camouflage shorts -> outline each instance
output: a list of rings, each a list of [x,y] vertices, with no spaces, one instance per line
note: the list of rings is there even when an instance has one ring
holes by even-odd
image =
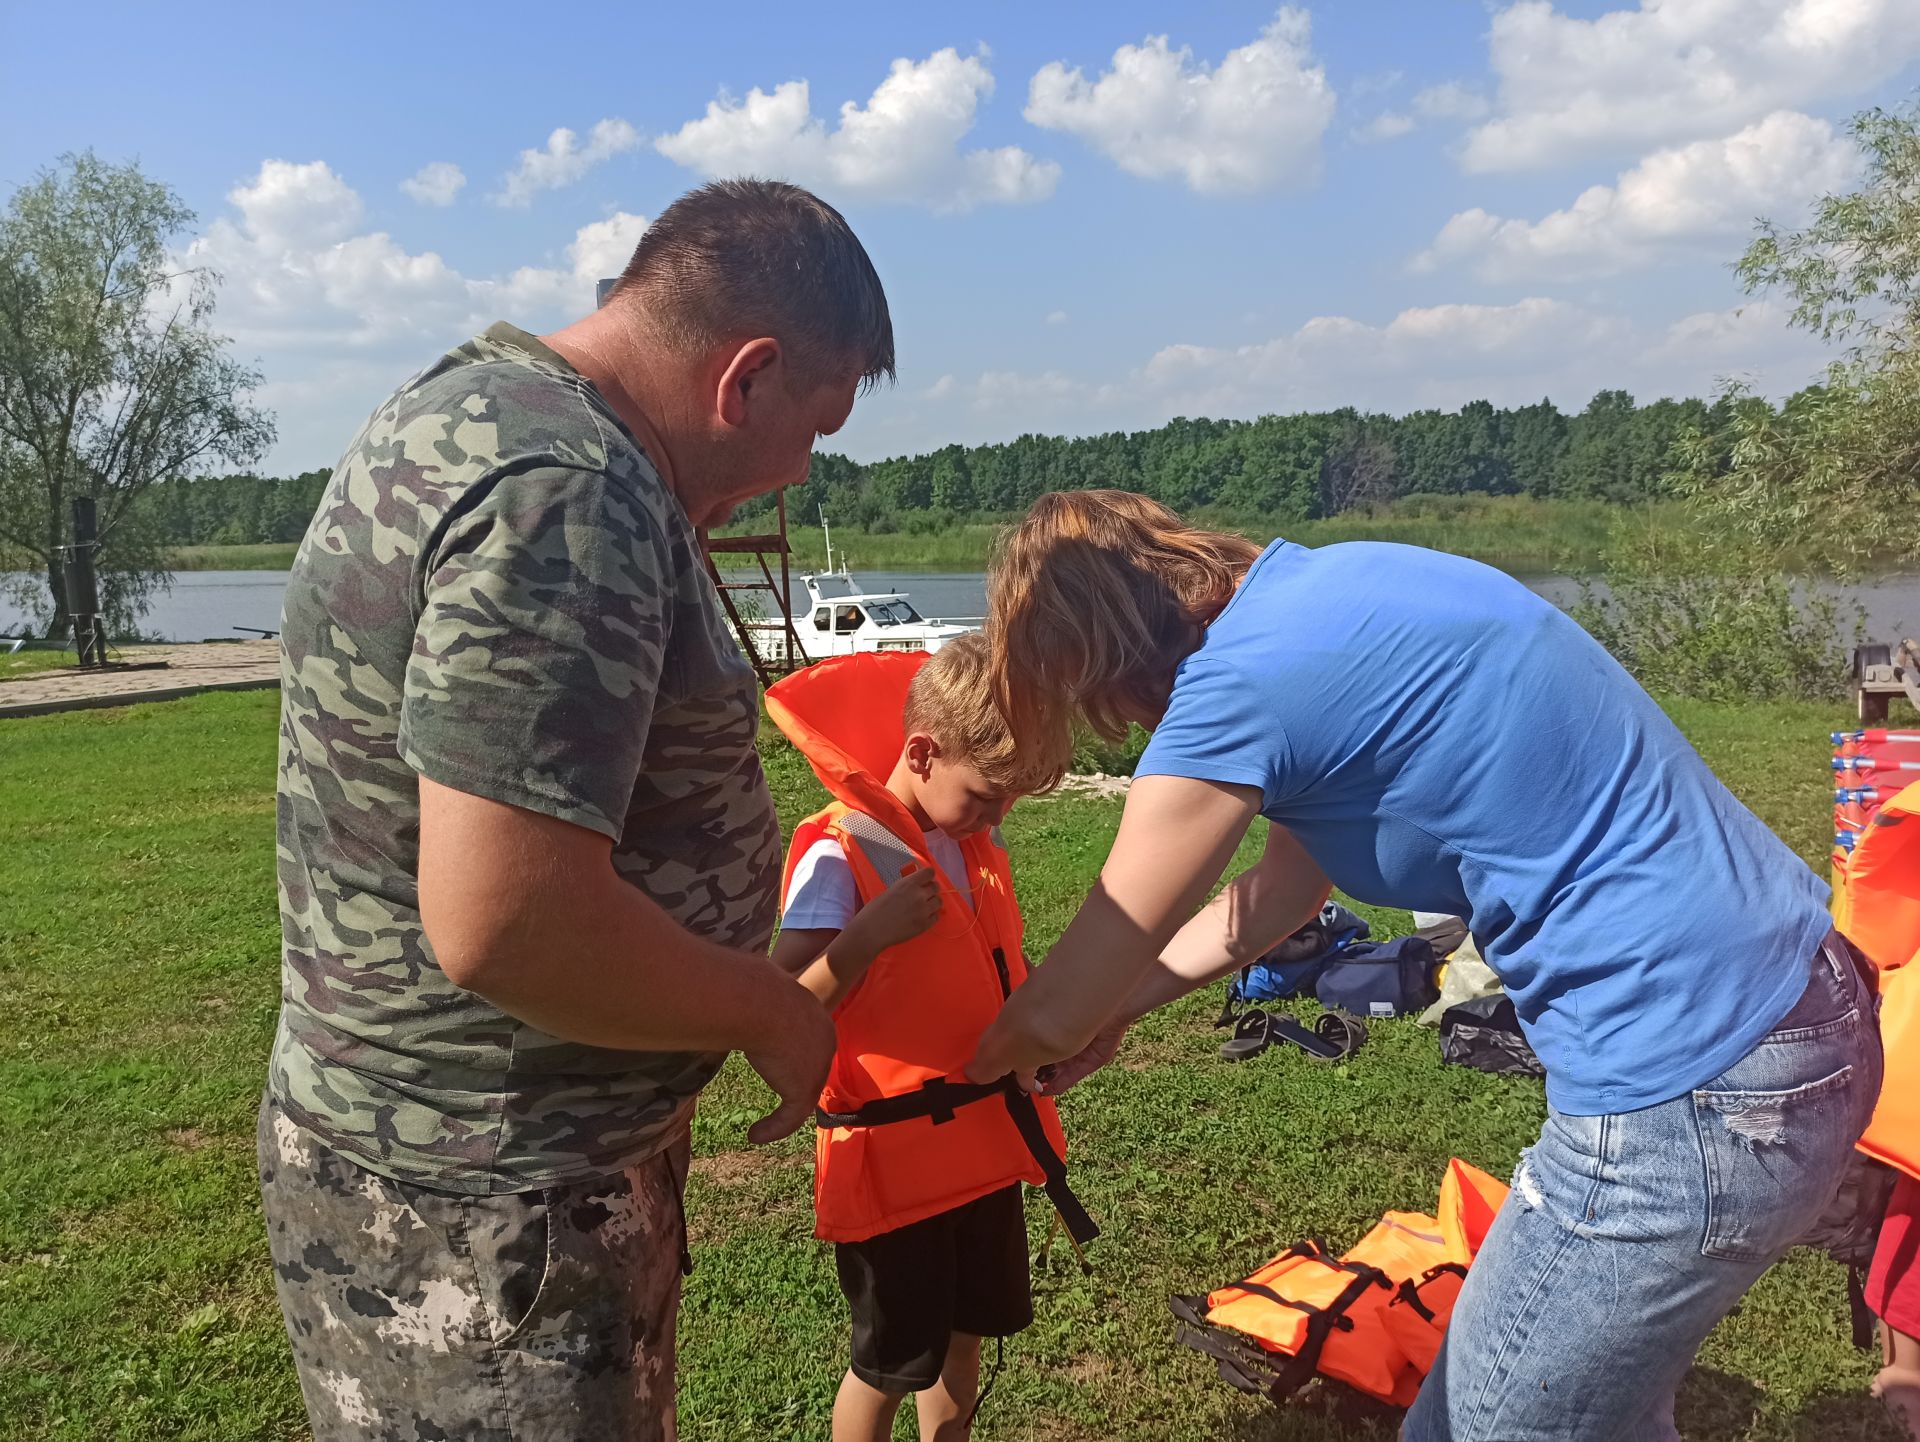
[[[675,1330],[686,1241],[681,1200],[687,1165],[686,1142],[612,1177],[547,1189],[494,1196],[458,1196],[377,1176],[325,1148],[266,1099],[260,1107],[258,1140],[260,1176],[279,1296],[316,1442],[453,1442],[670,1442],[674,1435]]]

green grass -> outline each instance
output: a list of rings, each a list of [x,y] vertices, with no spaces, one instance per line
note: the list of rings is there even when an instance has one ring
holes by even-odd
[[[1466,555],[1517,574],[1592,571],[1598,567],[1610,526],[1624,509],[1607,503],[1507,497],[1420,497],[1323,520],[1297,522],[1202,511],[1193,518],[1200,523],[1239,531],[1263,543],[1280,536],[1311,546],[1358,540],[1395,541]],[[918,534],[907,528],[882,532],[835,526],[835,553],[857,570],[965,572],[985,569],[1000,522],[956,522]],[[789,527],[798,569],[818,568],[825,563],[821,532],[795,517]],[[1661,524],[1682,525],[1684,516],[1676,503],[1663,503],[1635,510]],[[755,533],[771,522],[760,517],[731,529]],[[925,522],[918,516],[906,518],[908,527]]]
[[[278,930],[273,897],[273,695],[246,693],[0,723],[0,998],[0,1436],[9,1439],[293,1439],[305,1430],[271,1287],[252,1167],[252,1118],[278,998]],[[1537,1129],[1543,1106],[1538,1085],[1440,1067],[1433,1034],[1410,1023],[1379,1024],[1353,1064],[1325,1070],[1286,1050],[1236,1068],[1215,1060],[1217,995],[1195,998],[1146,1021],[1119,1060],[1064,1102],[1078,1189],[1106,1228],[1083,1278],[1062,1246],[1037,1281],[1037,1325],[1014,1343],[977,1433],[983,1439],[1390,1439],[1391,1426],[1298,1408],[1282,1413],[1227,1390],[1203,1359],[1173,1344],[1164,1295],[1227,1281],[1303,1234],[1348,1243],[1384,1208],[1428,1205],[1449,1154],[1501,1172]],[[682,1321],[682,1435],[694,1440],[821,1435],[844,1354],[844,1321],[828,1251],[811,1240],[806,1138],[751,1152],[741,1135],[768,1097],[737,1063],[708,1092],[698,1117],[690,1202],[696,1262]],[[1681,1427],[1692,1439],[1887,1437],[1864,1393],[1870,1363],[1848,1345],[1841,1273],[1822,1259],[1799,1255],[1777,1268],[1709,1342],[1682,1396]],[[1849,718],[1831,706],[1684,707],[1674,713],[1721,775],[1807,858],[1823,866],[1829,795],[1824,734]],[[1062,798],[1022,804],[1007,823],[1036,955],[1056,936],[1099,866],[1118,814],[1117,802]],[[820,795],[800,759],[771,739],[765,753],[783,818],[801,817]]]
[[[175,548],[167,553],[167,564],[174,571],[285,571],[291,568],[297,549],[297,543],[255,543],[249,544],[192,546]]]
[[[52,670],[71,667],[77,663],[74,652],[49,649],[24,649],[13,654],[0,654],[0,681],[39,674]]]

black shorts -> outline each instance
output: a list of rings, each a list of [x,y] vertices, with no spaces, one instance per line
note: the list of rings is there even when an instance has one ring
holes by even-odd
[[[1003,1338],[1027,1328],[1033,1317],[1026,1231],[1020,1186],[1016,1184],[949,1211],[860,1242],[835,1244],[838,1279],[852,1311],[852,1372],[880,1391],[895,1395],[925,1390],[937,1383],[954,1333]]]

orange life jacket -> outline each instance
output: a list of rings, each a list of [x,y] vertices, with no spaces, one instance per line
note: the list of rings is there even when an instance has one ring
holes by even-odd
[[[1317,1372],[1395,1406],[1409,1406],[1437,1355],[1464,1277],[1508,1192],[1506,1185],[1455,1158],[1441,1183],[1437,1216],[1388,1211],[1360,1243],[1338,1258],[1311,1240],[1289,1249],[1241,1281],[1199,1297],[1174,1297],[1173,1313],[1185,1324],[1181,1340],[1214,1357],[1222,1376],[1238,1388],[1283,1400]]]
[[[1915,783],[1881,806],[1859,837],[1850,855],[1835,854],[1833,909],[1836,927],[1875,963],[1880,994],[1880,1024],[1886,1059],[1885,1078],[1876,1110],[1858,1146],[1868,1154],[1912,1176],[1920,1177],[1920,964],[1920,873],[1920,783]]]
[[[1098,1230],[1065,1184],[1064,1138],[1052,1099],[1026,1095],[1010,1077],[989,1085],[967,1082],[962,1071],[1011,990],[1025,979],[1022,926],[1005,851],[995,836],[981,833],[959,841],[972,891],[972,905],[941,876],[942,910],[930,931],[881,953],[835,1012],[838,1046],[817,1113],[815,1193],[817,1236],[834,1241],[862,1240],[947,1211],[1019,1181],[1045,1187],[1076,1240],[1089,1240]],[[846,854],[863,907],[912,868],[934,866],[917,823],[884,785],[904,746],[903,713],[908,687],[927,653],[859,653],[823,661],[783,679],[765,693],[769,715],[808,760],[835,802],[797,827],[789,852],[783,895],[799,859],[822,837],[836,841]]]

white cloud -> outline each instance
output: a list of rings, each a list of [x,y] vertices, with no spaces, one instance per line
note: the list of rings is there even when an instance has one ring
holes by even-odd
[[[524,208],[541,191],[565,188],[579,181],[594,168],[617,155],[634,150],[642,143],[640,133],[625,119],[607,118],[595,124],[584,145],[574,131],[563,126],[551,132],[543,148],[522,150],[517,168],[503,178],[500,189],[492,198],[500,205]]]
[[[920,61],[898,58],[864,106],[846,101],[833,130],[812,113],[809,83],[801,79],[777,85],[770,93],[755,88],[741,101],[724,95],[708,104],[705,115],[656,140],[656,149],[676,163],[710,176],[746,173],[775,174],[837,195],[875,201],[919,204],[940,212],[961,212],[981,204],[1017,204],[1045,200],[1055,192],[1061,168],[1014,146],[960,152],[960,143],[973,128],[980,103],[992,94],[995,84],[984,53],[963,57],[949,46]]]
[[[622,268],[647,220],[621,211],[577,229],[558,264],[527,266],[499,276],[467,276],[434,251],[413,252],[388,232],[361,230],[364,208],[357,193],[323,161],[300,164],[271,160],[229,195],[235,213],[218,217],[185,249],[184,265],[213,267],[223,277],[215,323],[245,357],[258,357],[268,380],[261,397],[279,412],[281,439],[272,461],[303,469],[338,454],[369,407],[435,352],[465,340],[497,319],[538,327],[571,320],[592,308],[595,281]]]
[[[322,243],[352,234],[365,213],[360,197],[321,160],[300,164],[275,159],[265,161],[253,180],[230,191],[227,199],[241,212],[244,229],[262,246],[283,248],[295,244]]]
[[[439,207],[450,206],[466,183],[466,176],[459,166],[450,162],[438,161],[427,164],[412,176],[400,182],[400,190],[419,203]]]
[[[1068,312],[1057,308],[1046,316],[1046,323],[1050,326],[1059,326],[1067,324],[1070,318]]]
[[[617,212],[605,219],[591,223],[579,229],[568,250],[575,276],[590,285],[599,279],[618,276],[625,268],[649,222],[646,217],[623,212]]]
[[[309,365],[315,356],[389,352],[419,366],[421,344],[455,344],[497,318],[542,323],[578,316],[593,305],[593,281],[619,269],[647,222],[623,211],[575,231],[563,265],[531,265],[504,276],[463,276],[437,252],[411,252],[385,230],[358,230],[364,212],[358,195],[321,160],[298,165],[271,158],[250,181],[229,193],[239,217],[218,217],[185,251],[186,264],[211,266],[223,276],[216,324],[243,348]]]
[[[1547,0],[1520,0],[1493,15],[1489,60],[1499,80],[1498,114],[1470,134],[1462,156],[1467,170],[1494,171],[1541,167],[1597,153],[1629,151],[1726,134],[1775,110],[1868,91],[1920,55],[1920,5],[1911,0],[1649,0],[1587,20],[1563,15]]]
[[[1402,137],[1415,129],[1415,123],[1411,117],[1401,113],[1389,111],[1381,113],[1354,132],[1355,139],[1368,143],[1384,142]]]
[[[1484,97],[1459,82],[1451,81],[1422,90],[1413,97],[1413,107],[1420,116],[1429,120],[1476,119],[1487,114],[1491,107]]]
[[[1093,81],[1058,60],[1042,68],[1032,79],[1025,117],[1035,125],[1074,134],[1132,174],[1149,179],[1180,178],[1196,192],[1213,194],[1258,192],[1311,183],[1319,174],[1321,140],[1335,112],[1335,94],[1310,50],[1310,19],[1303,9],[1283,7],[1257,40],[1230,52],[1216,67],[1195,59],[1189,47],[1173,48],[1164,34],[1115,50],[1110,69]]]
[[[1568,207],[1534,221],[1501,218],[1477,208],[1454,215],[1414,265],[1424,271],[1455,262],[1474,265],[1485,278],[1522,275],[1572,278],[1621,272],[1677,250],[1709,243],[1727,244],[1750,229],[1757,215],[1789,213],[1821,193],[1844,186],[1856,169],[1855,148],[1826,121],[1791,112],[1777,112],[1727,138],[1657,151],[1617,178],[1616,184],[1589,187]]]

